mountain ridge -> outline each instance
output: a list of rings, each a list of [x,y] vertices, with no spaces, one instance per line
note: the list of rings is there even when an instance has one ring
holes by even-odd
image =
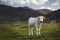
[[[18,20],[17,19],[21,20],[25,20],[23,21],[28,20],[29,17],[36,17],[42,15],[46,17],[50,20],[56,20],[60,21],[60,9],[55,11],[47,10],[49,9],[44,9],[35,10],[28,7],[19,7],[17,8],[5,5],[0,5],[0,20],[8,20],[12,19],[10,20],[14,19]],[[42,10],[42,12],[40,11]]]

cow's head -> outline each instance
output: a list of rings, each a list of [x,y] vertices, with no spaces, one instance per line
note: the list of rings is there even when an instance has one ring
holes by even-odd
[[[40,16],[36,17],[38,18],[38,22],[43,23],[44,19],[46,19],[46,17],[42,16]]]

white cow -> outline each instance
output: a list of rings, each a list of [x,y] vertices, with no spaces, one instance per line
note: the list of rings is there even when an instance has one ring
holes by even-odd
[[[33,27],[37,28],[36,29],[36,35],[41,35],[40,30],[41,30],[41,26],[43,22],[44,16],[40,16],[38,17],[34,18],[36,17],[30,17],[28,20],[28,27],[29,35],[33,35]]]

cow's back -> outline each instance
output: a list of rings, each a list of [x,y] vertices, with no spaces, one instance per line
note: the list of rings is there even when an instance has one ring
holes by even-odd
[[[35,25],[37,23],[37,19],[38,18],[30,17],[28,21],[28,24],[31,25]]]

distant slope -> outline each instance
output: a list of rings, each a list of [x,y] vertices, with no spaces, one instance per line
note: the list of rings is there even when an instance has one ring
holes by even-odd
[[[29,17],[33,16],[34,17],[42,15],[45,15],[42,13],[37,11],[27,7],[21,7],[17,8],[5,5],[0,5],[0,19],[17,19],[24,20],[28,20]]]
[[[16,20],[25,20],[23,21],[28,20],[29,17],[36,17],[42,15],[46,16],[48,18],[46,19],[53,20],[57,20],[55,21],[60,22],[60,9],[55,11],[47,10],[49,9],[36,10],[32,9],[28,7],[19,7],[17,8],[5,5],[0,5],[0,21],[3,20],[13,20],[11,19]]]
[[[60,9],[55,11],[54,11],[51,13],[46,15],[49,19],[50,20],[57,20],[55,21],[60,22]]]
[[[38,11],[45,14],[45,15],[52,12],[52,10],[46,9],[38,9],[40,10],[36,10]]]

